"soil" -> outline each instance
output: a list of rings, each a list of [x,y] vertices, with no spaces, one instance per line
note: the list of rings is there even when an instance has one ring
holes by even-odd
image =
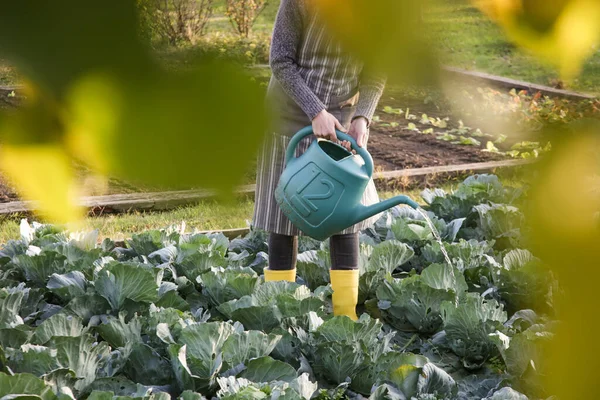
[[[0,86],[0,110],[14,109],[16,107],[22,102],[24,97],[17,91],[11,90],[13,88]]]
[[[384,171],[447,165],[454,165],[490,161],[502,159],[501,156],[491,153],[482,152],[479,147],[471,146],[460,146],[437,140],[435,136],[389,129],[381,128],[371,130],[369,141],[369,151],[373,157],[376,166]]]
[[[401,91],[390,89],[385,93],[380,102],[380,110],[384,105],[394,108],[399,108],[418,117],[412,121],[420,130],[433,129],[433,133],[425,134],[408,130],[407,126],[408,122],[403,115],[391,115],[378,111],[380,122],[373,125],[370,131],[369,146],[369,151],[373,157],[377,168],[385,171],[446,165],[452,165],[491,161],[503,159],[501,155],[481,151],[485,146],[486,142],[485,138],[480,139],[481,146],[458,145],[437,139],[436,133],[443,133],[458,126],[452,115],[451,108],[442,100],[441,96],[425,101],[429,94],[419,89]],[[423,114],[443,119],[450,117],[445,128],[439,128],[423,124],[418,121]],[[381,125],[397,122],[397,127]]]
[[[371,130],[369,141],[369,152],[373,157],[376,170],[381,171],[387,171],[448,165],[455,165],[491,161],[503,159],[503,157],[497,154],[482,152],[480,148],[475,146],[461,146],[438,140],[434,135],[425,135],[408,131],[404,131],[398,128],[380,128]],[[380,190],[395,191],[404,191],[417,189],[438,187],[442,184],[453,183],[459,183],[472,173],[471,171],[457,172],[382,180],[377,181],[377,185]]]

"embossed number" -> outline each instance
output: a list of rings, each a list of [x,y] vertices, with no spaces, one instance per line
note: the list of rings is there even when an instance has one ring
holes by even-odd
[[[318,194],[308,194],[302,195],[302,198],[306,204],[310,206],[314,211],[318,211],[318,207],[311,200],[324,200],[328,199],[333,195],[334,191],[334,184],[330,180],[326,179],[321,179],[321,183],[326,186],[328,190],[326,193]]]

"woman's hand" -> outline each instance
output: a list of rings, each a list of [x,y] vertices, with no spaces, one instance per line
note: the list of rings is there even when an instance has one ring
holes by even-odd
[[[359,147],[362,147],[366,145],[368,134],[368,122],[366,118],[362,117],[358,117],[352,121],[351,126],[348,132],[349,135],[353,137],[356,141]]]
[[[363,147],[366,143],[368,135],[367,119],[363,117],[360,117],[355,119],[352,123],[348,133],[351,136],[355,139],[359,147]],[[351,143],[347,141],[342,141],[340,144],[348,150],[355,154],[357,152],[351,148]]]
[[[338,141],[335,130],[336,129],[343,132],[347,131],[339,121],[331,114],[325,110],[323,110],[312,120],[312,126],[314,135],[318,137],[327,139],[335,143],[339,142]]]

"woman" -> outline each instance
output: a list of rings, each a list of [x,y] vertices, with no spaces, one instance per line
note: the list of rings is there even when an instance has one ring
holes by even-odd
[[[335,129],[345,132],[354,137],[361,148],[367,144],[369,124],[372,118],[385,85],[385,79],[366,74],[362,63],[343,50],[342,46],[329,35],[316,10],[309,4],[311,0],[282,0],[277,16],[273,33],[270,62],[273,75],[269,84],[267,98],[276,118],[274,132],[268,136],[258,160],[256,199],[254,214],[254,226],[268,231],[269,265],[264,272],[266,281],[281,280],[296,281],[297,235],[300,233],[282,213],[275,201],[274,192],[284,167],[284,154],[291,137],[303,127],[312,124],[314,135],[302,141],[296,151],[296,156],[301,155],[316,137],[337,141]],[[331,271],[330,276],[333,292],[334,315],[346,315],[356,321],[357,317],[355,310],[358,297],[358,270],[359,248],[358,232],[372,224],[374,218],[355,225],[330,238]],[[379,201],[374,185],[371,180],[363,197],[363,204],[368,205]],[[343,142],[344,147],[350,148],[349,142]]]

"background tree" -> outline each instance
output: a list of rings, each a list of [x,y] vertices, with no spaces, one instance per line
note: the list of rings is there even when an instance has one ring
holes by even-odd
[[[206,33],[206,28],[209,20],[213,14],[213,6],[214,0],[140,0],[138,5],[142,14],[142,24],[146,26],[162,40],[172,45],[177,45],[183,43],[188,43],[195,44],[198,38]]]
[[[227,0],[227,8],[226,13],[229,18],[234,30],[240,35],[247,38],[250,34],[253,26],[257,18],[264,9],[268,2],[265,0]]]

